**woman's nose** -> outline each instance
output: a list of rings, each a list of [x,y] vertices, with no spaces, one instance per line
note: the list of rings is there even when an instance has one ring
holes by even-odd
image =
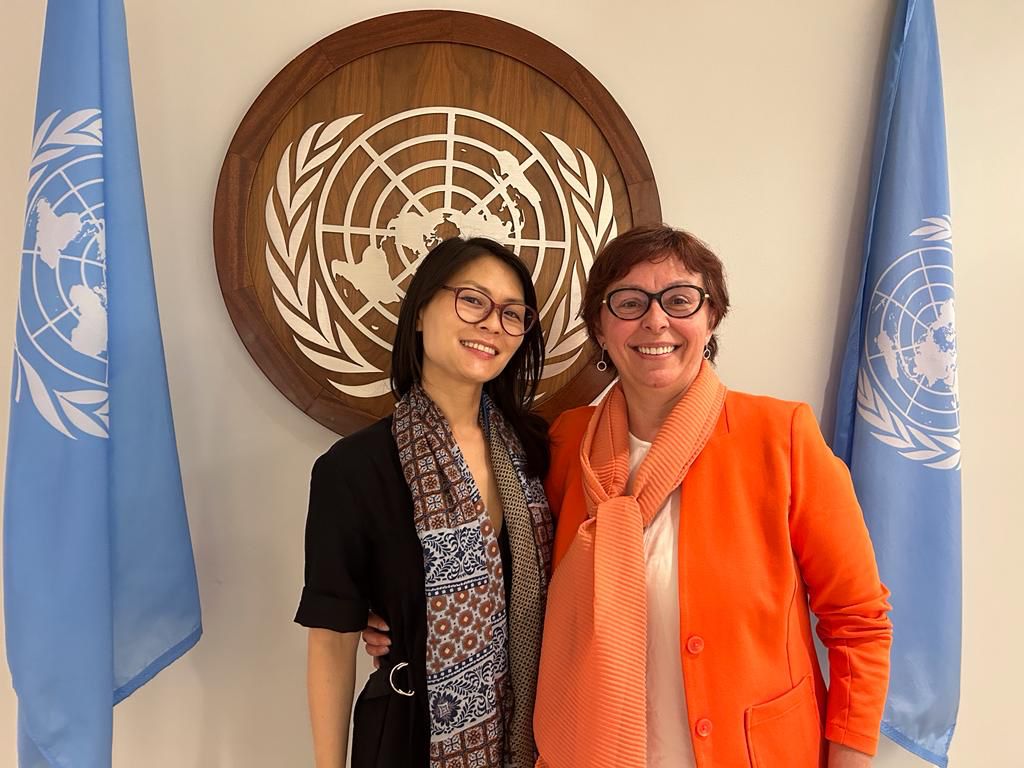
[[[477,327],[484,331],[490,331],[496,333],[500,332],[502,328],[499,315],[500,309],[496,306],[492,306],[487,315],[477,322]]]
[[[644,328],[654,331],[663,329],[669,325],[669,317],[665,312],[658,301],[652,301],[650,306],[643,318],[643,324]]]

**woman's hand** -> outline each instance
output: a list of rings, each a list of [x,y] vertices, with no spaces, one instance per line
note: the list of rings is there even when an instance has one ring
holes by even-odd
[[[374,668],[379,668],[379,657],[386,655],[390,652],[391,640],[389,634],[389,627],[382,618],[371,612],[368,616],[367,626],[362,633],[365,652],[373,658]]]
[[[828,768],[870,768],[873,760],[872,756],[854,749],[845,745],[829,742]]]

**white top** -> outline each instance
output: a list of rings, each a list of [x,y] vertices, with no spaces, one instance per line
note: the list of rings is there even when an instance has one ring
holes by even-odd
[[[678,541],[680,506],[680,495],[677,489],[671,493],[665,504],[656,514],[644,535],[648,606],[646,691],[648,743],[647,748],[649,768],[695,768],[695,761],[688,723],[681,662],[678,587]],[[627,491],[631,491],[635,471],[651,447],[651,443],[641,441],[630,433],[630,460],[631,472]]]

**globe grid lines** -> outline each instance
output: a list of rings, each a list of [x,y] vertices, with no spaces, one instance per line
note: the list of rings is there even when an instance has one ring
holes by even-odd
[[[913,393],[907,391],[903,384],[901,376],[894,378],[894,382],[898,386],[900,391],[908,400],[908,404],[904,406],[899,404],[887,390],[879,384],[879,389],[884,392],[892,407],[908,419],[922,427],[942,432],[951,431],[956,432],[959,428],[959,406],[954,384],[949,391],[937,391],[908,375],[915,384]],[[951,429],[945,429],[929,424],[923,424],[909,412],[913,406],[923,411],[941,416],[954,416],[957,423],[956,427]],[[917,398],[923,389],[930,394],[950,398],[954,404],[953,408],[943,409],[931,407],[919,402]],[[877,377],[873,366],[869,366],[869,371],[878,384]],[[875,360],[883,356],[877,355],[868,359]]]
[[[34,331],[28,334],[29,338],[34,341],[40,335],[46,331],[51,329],[60,336],[64,341],[69,341],[55,325],[57,322],[70,314],[74,314],[74,307],[68,306],[58,315],[51,317],[47,316],[47,322]]]
[[[449,111],[446,120],[446,136],[444,198],[444,209],[452,209],[452,189],[454,182],[454,169],[455,129],[456,119],[454,111]]]
[[[950,300],[932,302],[924,305],[916,313],[912,313],[906,305],[889,297],[883,296],[885,309],[878,314],[883,322],[888,310],[888,304],[892,304],[903,311],[899,316],[900,320],[905,317],[909,318],[915,325],[923,327],[925,333],[932,333],[932,324],[922,322],[919,318],[926,312],[932,313],[934,321],[938,321],[941,312],[936,310],[936,306],[940,306]],[[906,360],[902,353],[911,352],[916,352],[922,340],[918,340],[909,344],[892,348],[892,352],[901,353],[898,358],[906,367]],[[867,359],[873,362],[887,357],[882,353],[867,354]],[[948,392],[935,389],[927,386],[926,391],[932,394],[941,395],[949,394]],[[929,289],[929,298],[934,297],[934,293]],[[925,289],[921,288],[914,292],[917,293]],[[918,393],[923,385],[919,384]],[[903,334],[898,335],[903,339]],[[908,371],[908,376],[913,377]]]
[[[71,341],[56,324],[61,319],[69,314],[82,318],[78,304],[64,293],[64,284],[55,276],[54,284],[66,309],[58,315],[51,317],[43,311],[42,313],[48,322],[34,332],[28,334],[33,341],[45,330],[51,329],[67,344],[71,347]],[[66,261],[78,262],[81,266],[80,273],[82,280],[81,285],[88,285],[85,274],[85,265],[89,264],[103,271],[105,278],[105,262],[86,258],[85,255],[96,241],[95,232],[91,240],[83,247],[81,256],[73,256],[60,252],[57,262]],[[33,288],[38,307],[42,310],[42,298],[39,294],[39,285],[36,270],[33,270]],[[105,358],[75,350],[79,354],[89,357],[100,362],[106,363]],[[32,254],[35,260],[41,260],[38,248],[33,251],[27,252]],[[52,271],[60,270],[58,265]],[[83,222],[83,231],[87,224]]]
[[[61,253],[58,258],[63,261],[71,261],[101,268],[105,266],[105,262],[101,260],[97,260],[88,258],[84,254],[81,256],[77,256]],[[22,256],[38,257],[39,253],[37,249],[30,250],[28,249],[22,249]]]
[[[922,266],[907,272],[894,287],[894,291],[884,292],[876,289],[872,298],[879,298],[893,304],[927,330],[929,326],[916,319],[924,310],[941,303],[935,299],[932,282],[928,277],[929,270],[943,270],[953,274],[952,266],[940,264],[927,265],[923,263],[923,255],[921,256]],[[912,277],[924,273],[924,285],[915,289],[907,298],[912,297],[923,290],[928,290],[931,302],[925,305],[917,313],[911,310],[907,302],[896,299],[894,294]],[[877,282],[880,286],[885,277],[898,262],[907,257],[928,249],[919,249],[919,251],[906,254],[882,273]],[[933,250],[940,250],[952,253],[950,249],[940,248],[936,246]]]
[[[60,262],[71,261],[80,263],[81,285],[90,287],[85,275],[86,264],[101,270],[105,284],[106,259],[86,258],[94,247],[98,250],[97,233],[102,229],[103,221],[95,212],[105,206],[104,199],[90,205],[81,192],[96,185],[103,185],[103,176],[93,176],[77,184],[67,175],[67,169],[91,161],[102,163],[103,152],[92,152],[72,157],[59,167],[37,181],[26,208],[24,227],[26,231],[40,201],[54,180],[62,181],[66,190],[49,204],[55,212],[73,196],[81,204],[81,211],[74,211],[82,221],[79,233],[72,241],[77,240],[90,224],[92,229],[78,256],[64,253],[62,249],[58,252],[58,263],[54,267],[44,266],[46,271],[53,274],[53,287],[64,308],[57,316],[51,316],[46,309],[47,304],[40,292],[39,270],[34,266],[43,260],[38,244],[32,249],[22,249],[22,256],[31,256],[33,267],[31,271],[32,294],[39,314],[46,321],[39,327],[31,331],[20,299],[18,307],[18,317],[24,333],[38,354],[51,366],[65,375],[90,385],[107,388],[109,379],[108,359],[97,354],[84,353],[72,346],[71,340],[56,323],[69,315],[82,319],[76,302],[70,299],[60,278]],[[73,369],[55,359],[39,342],[39,338],[48,329],[73,353],[102,364],[104,372],[102,380]],[[16,351],[23,364],[27,363],[15,342]]]
[[[369,145],[369,140],[372,135],[398,122],[414,117],[433,114],[446,113],[450,119],[450,125],[454,126],[454,116],[460,114],[486,123],[504,131],[514,138],[522,147],[530,152],[530,156],[523,165],[532,165],[534,159],[539,160],[548,178],[554,179],[553,171],[544,158],[524,136],[510,126],[499,122],[482,113],[467,109],[447,107],[425,107],[400,113],[375,124],[358,136],[336,161],[335,170],[343,165],[357,148]],[[379,156],[381,160],[387,160],[398,152],[416,145],[437,141],[454,142],[456,135],[460,142],[493,154],[493,148],[472,137],[455,134],[439,134],[433,133],[410,138],[398,143]],[[378,168],[372,167],[365,170],[353,186],[353,192],[364,185],[367,177]],[[356,195],[350,197],[345,216],[346,225],[351,223],[352,208]],[[564,220],[568,221],[568,208],[560,194],[560,201]],[[333,168],[327,182],[328,187],[332,185],[336,172]],[[476,166],[470,166],[473,171],[481,170]],[[379,216],[379,210],[375,210],[374,217]],[[346,246],[351,247],[350,242],[346,241]],[[427,212],[421,206],[421,212]]]
[[[557,192],[565,230],[569,225],[568,207],[553,171],[541,154],[518,131],[479,112],[453,107],[426,107],[402,112],[375,123],[350,142],[339,157],[333,161],[317,206],[315,226],[316,256],[322,274],[331,275],[324,245],[324,233],[341,234],[345,245],[343,253],[354,254],[352,235],[370,236],[373,247],[381,248],[383,239],[395,237],[397,231],[381,226],[381,211],[388,197],[397,189],[406,199],[399,216],[415,208],[422,216],[437,212],[425,206],[420,199],[430,194],[442,193],[446,209],[452,210],[453,195],[460,195],[471,202],[470,213],[483,210],[500,194],[507,210],[513,211],[516,207],[509,196],[510,180],[485,171],[478,166],[455,159],[455,147],[460,144],[479,149],[494,158],[498,150],[470,136],[458,134],[456,130],[457,117],[464,116],[497,127],[515,141],[530,154],[519,166],[525,170],[538,161]],[[357,150],[361,150],[371,161],[352,186],[346,205],[343,223],[337,224],[324,221],[326,202],[337,175]],[[418,117],[445,114],[446,130],[444,134],[433,132],[412,137],[381,151],[374,148],[370,141],[384,129],[403,121]],[[390,350],[390,344],[376,332],[380,328],[372,323],[367,329],[362,319],[373,309],[393,323],[398,321],[386,307],[363,297],[365,303],[356,310],[351,310],[346,299],[340,295],[335,281],[328,279],[325,283],[331,297],[351,323],[380,347]],[[553,247],[563,252],[569,248],[567,237],[555,242],[547,242],[544,217],[538,214],[537,222],[540,229],[538,238],[523,238],[518,218],[511,216],[515,236],[505,241],[516,249],[527,245],[541,250],[534,268],[534,278],[541,266],[545,248]],[[375,200],[368,227],[353,225],[354,208],[369,178],[377,171],[383,172],[389,181]],[[407,148],[435,142],[444,144],[443,156],[418,163],[399,172],[389,166],[393,156]],[[404,180],[422,170],[436,168],[439,164],[444,166],[445,184],[443,188],[431,187],[415,193]],[[455,188],[454,174],[457,169],[473,174],[491,186],[491,190],[482,198],[469,194],[469,190]],[[397,287],[415,268],[419,258],[408,258],[403,246],[396,242],[396,250],[405,267],[391,280]],[[557,284],[564,280],[566,267],[563,263]],[[550,299],[543,311],[550,307]]]
[[[94,177],[80,184],[75,185],[65,172],[67,168],[93,159],[102,163],[103,153],[93,153],[73,158],[40,181],[32,198],[26,207],[25,228],[27,229],[31,216],[42,197],[42,193],[54,179],[58,177],[63,180],[67,190],[58,198],[49,204],[55,212],[70,196],[76,197],[81,204],[82,210],[78,217],[86,216],[96,228],[100,228],[102,219],[96,217],[93,210],[104,207],[106,201],[102,200],[94,205],[90,205],[81,194],[81,189],[103,184],[103,177]],[[55,283],[65,307],[71,307],[74,303],[64,292],[64,287],[60,279],[55,279]],[[57,329],[53,328],[69,346],[71,341]],[[31,253],[38,259],[38,248]],[[104,272],[105,278],[105,263],[99,266]],[[37,302],[41,301],[36,288]],[[82,253],[89,249],[87,244]],[[86,221],[81,223],[84,230]],[[83,273],[83,284],[85,284],[85,277]],[[35,271],[32,277],[35,281]],[[61,253],[62,258],[66,255]]]
[[[442,225],[453,226],[460,234],[489,236],[517,251],[528,247],[535,280],[549,258],[558,257],[540,289],[546,293],[540,316],[549,329],[544,379],[552,378],[577,365],[586,344],[581,323],[573,324],[584,277],[596,251],[616,230],[612,186],[587,153],[547,132],[539,131],[558,155],[551,162],[516,130],[479,112],[449,107],[428,107],[396,114],[365,129],[349,142],[341,132],[361,115],[355,114],[309,125],[279,156],[276,178],[263,207],[268,239],[263,253],[273,285],[272,297],[298,351],[322,372],[323,382],[353,398],[374,398],[387,393],[378,356],[392,348],[381,327],[397,320],[389,308],[402,299],[402,284],[426,251],[444,236]],[[460,114],[481,122],[487,136],[497,135],[490,145],[457,131],[424,132],[379,150],[376,145],[383,128],[418,115],[444,116],[446,127],[457,126]],[[344,246],[338,258],[330,258],[324,241],[332,235],[341,235]],[[328,201],[337,201],[344,213],[341,221],[325,221]],[[439,176],[416,179],[418,173],[443,169],[451,184],[428,184]],[[548,240],[547,212],[564,235],[561,240]],[[342,168],[347,170],[345,187],[337,194],[331,192]],[[417,151],[394,160],[396,153],[418,145],[428,146],[427,152]],[[370,220],[353,223],[356,206],[362,206]],[[402,128],[406,137],[424,122]],[[359,336],[372,345],[360,347]],[[490,209],[500,197],[501,209]],[[472,151],[462,161],[457,153]],[[447,200],[451,207],[436,205]]]
[[[866,335],[877,347],[881,346],[877,338],[883,334],[889,339],[888,317],[890,326],[895,322],[895,341],[901,342],[909,335],[912,343],[894,346],[889,350],[899,371],[895,376],[890,368],[890,381],[907,401],[902,405],[880,378],[877,368],[881,359],[889,367],[889,360],[884,352],[871,354],[865,345],[866,368],[874,382],[894,410],[919,427],[934,432],[956,435],[959,431],[959,405],[957,393],[955,362],[955,341],[953,348],[954,369],[950,372],[954,381],[939,390],[934,384],[944,379],[913,374],[908,368],[907,352],[917,353],[929,334],[934,333],[934,325],[941,317],[941,307],[955,299],[952,284],[952,266],[947,263],[927,263],[925,253],[936,252],[951,259],[952,249],[936,244],[908,251],[890,264],[877,279],[872,299],[872,310],[866,321]],[[918,265],[899,276],[899,280],[885,292],[880,289],[892,272],[912,258],[917,260]],[[953,420],[953,427],[944,427],[922,420],[922,413]],[[919,401],[922,392],[949,402],[948,407],[937,407]],[[899,300],[895,296],[905,290],[908,282],[916,279],[922,282]],[[949,283],[941,283],[931,279],[935,271],[949,273]],[[911,322],[911,329],[922,328],[925,334],[915,339],[914,330],[904,331],[904,322]],[[910,305],[915,303],[918,295],[927,292],[925,303],[912,310]],[[949,290],[948,298],[937,299],[935,290],[939,287]],[[921,317],[926,313],[931,313],[932,323],[922,322]],[[877,336],[870,328],[877,316]],[[892,315],[892,306],[900,311]],[[925,379],[929,379],[934,383],[926,384]]]
[[[102,177],[92,178],[83,184],[77,186],[66,176],[65,169],[90,160],[95,160],[102,162],[103,156],[102,152],[98,152],[75,157],[36,183],[35,190],[26,207],[24,226],[27,230],[29,221],[42,192],[55,177],[60,176],[64,181],[69,190],[53,205],[54,209],[69,196],[80,188],[104,183]],[[85,212],[89,212],[95,223],[99,222],[91,213],[92,208],[101,207],[103,203],[90,207],[78,193],[77,197],[82,204]]]
[[[389,238],[394,236],[396,230],[367,227],[323,224],[322,229],[327,233],[338,234],[346,233],[371,237]],[[515,240],[519,244],[529,247],[545,247],[560,250],[570,249],[572,245],[561,241],[544,241],[537,239],[526,238]]]
[[[446,182],[444,188],[430,187],[411,197],[409,187],[403,184],[402,190],[408,201],[414,201],[422,212],[431,213],[418,200],[426,195],[442,191],[447,199],[443,209],[451,209],[451,196],[454,191],[470,200],[475,204],[464,214],[468,216],[484,209],[498,194],[502,195],[507,209],[511,208],[513,202],[507,194],[511,182],[507,179],[495,186],[495,179],[488,175],[478,166],[455,160],[453,156],[446,159],[445,166],[446,175],[457,169],[473,173],[493,186],[492,190],[483,198],[474,198],[465,189],[453,190],[453,182]],[[393,171],[386,163],[393,155],[410,147],[427,143],[444,141],[448,145],[454,146],[455,136],[428,134],[401,142],[388,149],[384,154],[374,153],[377,159],[374,164],[367,168],[353,186],[353,192],[362,187],[373,172],[385,168]],[[394,188],[395,183],[422,170],[435,168],[437,159],[421,162],[403,171],[399,177],[391,176],[392,182],[379,194],[370,218],[374,221],[378,220],[383,203]],[[534,240],[524,240],[516,227],[516,236],[505,241],[519,245],[533,245],[537,247],[569,247],[565,241],[547,241],[543,236],[543,219],[541,219],[541,237]],[[472,137],[459,136],[459,142],[493,155],[493,148]],[[341,233],[356,233],[350,224],[333,225],[324,223],[320,226],[325,231]],[[532,154],[519,166],[524,172],[542,157],[532,146],[526,145]],[[349,199],[345,217],[349,223],[357,195],[353,194]],[[383,236],[394,236],[394,230],[376,229]],[[337,163],[343,163],[348,159],[344,153]],[[351,250],[351,240],[346,237],[346,247]]]
[[[25,391],[39,416],[52,428],[73,441],[85,436],[109,438],[109,363],[107,357],[106,254],[105,250],[103,148],[99,109],[83,109],[67,112],[61,122],[55,122],[64,110],[58,109],[40,122],[34,131],[23,230],[15,358],[14,402],[21,403]]]
[[[406,197],[409,201],[414,203],[419,209],[421,214],[428,214],[430,211],[420,203],[417,197],[412,191],[387,163],[382,161],[382,157],[369,145],[368,140],[351,145],[364,151],[370,158],[372,162],[368,169],[369,173],[364,173],[364,177],[368,177],[373,171],[380,170],[385,173]],[[358,187],[358,182],[353,188],[353,195],[350,196],[350,201],[355,195],[355,191]],[[339,159],[337,164],[342,164],[346,158],[344,156]]]
[[[72,342],[56,324],[56,322],[70,314],[78,318],[82,317],[78,303],[74,301],[64,293],[64,286],[59,281],[55,282],[65,308],[59,316],[51,317],[44,312],[47,322],[42,328],[31,334],[30,338],[35,339],[39,334],[40,330],[52,329],[66,343],[70,346]],[[35,275],[33,275],[35,296],[41,309],[43,300],[39,295],[39,287]],[[98,356],[87,354],[75,349],[78,353],[95,360],[106,363],[105,359]],[[87,282],[83,279],[81,285],[88,286]],[[70,259],[75,261],[79,259]]]

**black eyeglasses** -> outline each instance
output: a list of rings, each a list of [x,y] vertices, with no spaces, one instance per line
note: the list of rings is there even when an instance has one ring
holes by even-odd
[[[668,287],[657,293],[652,293],[636,288],[621,288],[610,292],[605,298],[603,302],[615,317],[625,320],[635,320],[644,317],[649,309],[652,301],[657,301],[666,314],[675,318],[686,318],[698,312],[706,301],[710,299],[710,294],[702,287],[689,284],[676,284]]]
[[[510,336],[523,336],[533,327],[537,318],[537,312],[526,304],[519,302],[498,303],[480,290],[469,287],[455,287],[444,285],[440,287],[455,294],[455,308],[457,316],[465,323],[479,323],[488,317],[497,308],[500,325]]]

